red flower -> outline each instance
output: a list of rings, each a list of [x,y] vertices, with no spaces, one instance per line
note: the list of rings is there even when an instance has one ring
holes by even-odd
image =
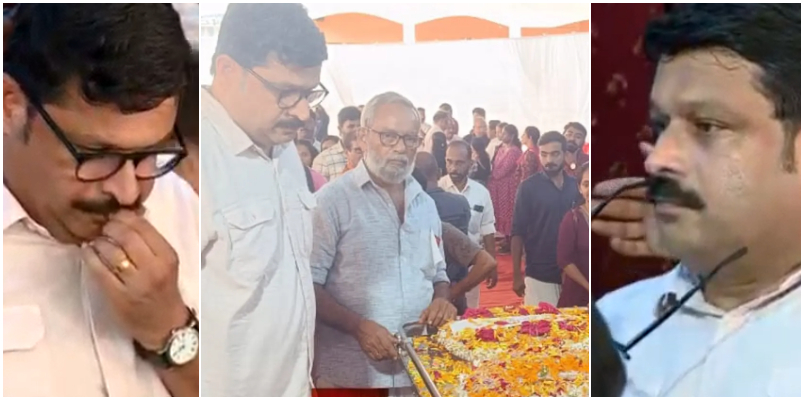
[[[533,336],[541,336],[545,335],[549,333],[551,329],[551,324],[547,321],[542,320],[534,322],[526,321],[522,323],[520,330],[521,333],[526,334]]]
[[[557,308],[550,304],[549,303],[541,302],[541,304],[540,302],[536,311],[539,314],[559,314],[560,312]]]
[[[504,326],[509,324],[508,322],[504,321],[496,321],[495,324],[496,325]]]
[[[493,329],[489,328],[483,328],[478,330],[477,329],[476,337],[481,340],[487,342],[496,341],[495,333]]]

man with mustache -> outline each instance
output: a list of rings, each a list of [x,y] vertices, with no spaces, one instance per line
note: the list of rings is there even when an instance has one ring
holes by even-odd
[[[564,135],[567,141],[567,152],[565,155],[565,168],[568,174],[575,176],[577,173],[577,168],[589,161],[589,156],[583,151],[583,147],[586,141],[587,131],[585,127],[578,122],[569,122],[564,128]]]
[[[598,304],[615,340],[624,344],[634,338],[675,302],[666,299],[685,296],[722,259],[744,245],[748,254],[725,267],[663,324],[631,349],[626,365],[628,377],[624,394],[640,396],[801,396],[801,305],[800,282],[801,233],[800,64],[800,4],[693,4],[675,6],[674,10],[649,24],[645,37],[645,52],[658,65],[651,94],[651,118],[656,143],[642,145],[647,173],[669,183],[646,192],[653,203],[645,204],[645,190],[628,193],[631,199],[614,202],[605,219],[592,224],[595,231],[611,234],[620,251],[644,253],[650,250],[681,260],[677,267],[664,275],[633,284],[604,297]],[[631,211],[644,217],[624,222],[611,221]]]
[[[175,128],[177,109],[186,84],[191,50],[176,11],[168,4],[18,4],[3,56],[4,195],[3,200],[3,392],[5,396],[65,397],[124,396],[198,396],[199,327],[195,315],[198,304],[197,199],[188,185],[172,172],[188,152]]]
[[[411,175],[418,146],[420,122],[415,108],[409,100],[396,93],[388,92],[372,98],[364,109],[358,139],[364,151],[364,159],[357,167],[318,191],[319,204],[314,213],[314,244],[311,259],[318,311],[314,378],[320,395],[326,395],[324,388],[393,389],[392,394],[412,394],[412,385],[399,361],[395,333],[405,323],[418,321],[437,327],[456,317],[456,310],[450,301],[450,285],[447,277],[441,241],[441,222],[434,202]]]
[[[565,171],[566,138],[557,131],[550,131],[541,136],[538,143],[543,170],[522,182],[518,190],[515,203],[512,231],[513,289],[518,296],[523,297],[526,305],[535,305],[544,302],[556,305],[559,298],[562,279],[562,272],[557,263],[557,249],[560,224],[564,216],[580,198],[576,179]],[[523,254],[526,258],[526,276],[522,277],[521,264]]]
[[[441,178],[438,183],[439,187],[447,192],[461,195],[465,197],[470,204],[471,215],[467,234],[490,255],[496,258],[496,246],[494,236],[496,232],[494,210],[490,194],[487,188],[475,180],[469,179],[468,175],[472,165],[470,145],[462,140],[448,144],[446,155],[446,163],[447,175]],[[478,308],[480,301],[480,286],[476,286],[466,294],[468,308]],[[498,276],[496,268],[489,276],[486,282],[487,288],[492,288],[496,286]]]
[[[311,111],[328,93],[320,83],[321,64],[328,57],[324,38],[301,4],[239,4],[231,3],[224,14],[213,60],[213,83],[201,91],[201,161],[203,214],[201,240],[202,296],[207,307],[201,318],[205,326],[204,343],[211,351],[205,354],[201,391],[206,396],[309,396],[311,392],[310,372],[312,367],[315,302],[309,260],[312,243],[312,211],[317,204],[306,183],[305,170],[293,141]]]

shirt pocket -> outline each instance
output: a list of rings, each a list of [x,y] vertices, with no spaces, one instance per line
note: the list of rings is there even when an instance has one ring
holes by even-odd
[[[234,279],[248,285],[253,285],[263,277],[271,274],[281,260],[281,222],[277,216],[273,205],[266,201],[261,203],[256,202],[238,205],[221,212],[227,224],[231,247],[229,270]]]
[[[3,390],[5,396],[52,396],[49,353],[44,343],[45,327],[39,307],[34,305],[10,306],[3,308],[3,355],[4,377]]]
[[[314,195],[306,190],[299,190],[292,200],[289,210],[290,226],[290,234],[299,254],[302,258],[309,259],[312,249],[313,231],[313,212],[317,205],[317,201]]]
[[[424,229],[419,231],[417,235],[413,235],[416,241],[413,247],[414,251],[413,250],[414,259],[420,263],[422,272],[427,281],[433,281],[436,275],[437,269],[437,261],[440,257],[440,254],[436,253],[439,249],[432,231],[428,229]]]
[[[468,228],[468,232],[471,237],[476,235],[482,237],[480,233],[483,214],[484,213],[476,211],[474,208],[471,211],[471,215],[469,224]]]

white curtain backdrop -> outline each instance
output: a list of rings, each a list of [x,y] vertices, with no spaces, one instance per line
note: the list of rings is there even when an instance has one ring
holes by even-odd
[[[411,44],[345,45],[329,45],[329,56],[322,73],[322,82],[331,92],[323,104],[331,119],[329,133],[337,135],[337,113],[343,106],[365,104],[373,96],[386,91],[396,91],[412,100],[415,105],[426,109],[427,121],[431,123],[433,114],[441,103],[451,103],[462,135],[467,134],[473,124],[471,110],[475,107],[485,107],[488,120],[495,119],[515,124],[521,131],[528,125],[535,125],[543,132],[554,130],[561,131],[567,122],[578,121],[589,127],[591,118],[591,85],[590,34],[575,34],[534,38],[457,41]]]

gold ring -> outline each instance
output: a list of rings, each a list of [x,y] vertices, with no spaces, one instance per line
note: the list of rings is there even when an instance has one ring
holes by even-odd
[[[117,265],[116,271],[117,273],[121,273],[126,271],[134,267],[133,263],[128,259],[126,258]]]

